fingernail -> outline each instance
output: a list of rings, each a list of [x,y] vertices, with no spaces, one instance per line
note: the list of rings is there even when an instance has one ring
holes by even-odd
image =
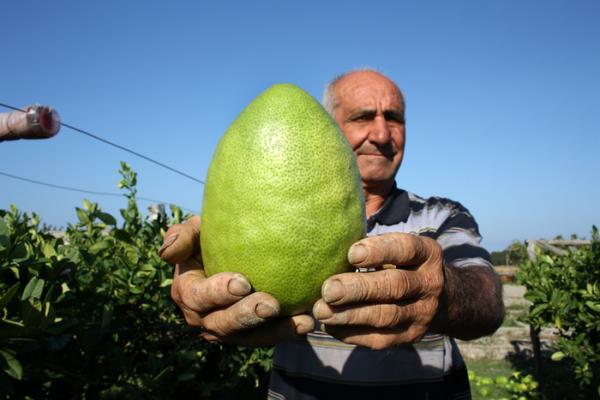
[[[301,335],[305,335],[310,332],[314,330],[315,326],[314,322],[310,322],[300,321],[296,326],[296,334]]]
[[[159,250],[159,256],[162,255],[163,252],[174,243],[178,236],[178,234],[173,234],[166,238],[165,238],[164,242],[160,249]]]
[[[319,320],[325,320],[329,318],[333,315],[331,311],[327,309],[323,305],[320,301],[319,303],[317,303],[313,312],[314,312],[314,317]]]
[[[326,282],[323,288],[322,292],[322,296],[326,303],[331,303],[339,300],[343,298],[345,293],[344,287],[340,281],[336,279],[333,279]]]
[[[365,260],[367,259],[369,253],[368,250],[364,245],[360,244],[356,244],[352,246],[351,246],[348,253],[348,259],[351,264],[357,264],[361,263]]]
[[[278,313],[276,309],[272,306],[270,304],[262,303],[258,303],[255,307],[255,314],[259,317],[263,319],[265,319],[273,317],[277,315]]]
[[[251,290],[251,287],[249,283],[245,278],[240,275],[235,275],[228,283],[228,290],[232,295],[237,296],[243,296],[249,294]]]

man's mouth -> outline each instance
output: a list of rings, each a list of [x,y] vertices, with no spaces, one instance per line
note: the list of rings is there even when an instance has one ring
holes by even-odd
[[[397,153],[392,145],[388,144],[380,146],[368,145],[365,144],[357,149],[356,154],[358,156],[382,157],[387,159],[391,161]]]
[[[361,156],[380,157],[385,158],[389,160],[391,160],[394,158],[395,154],[395,153],[392,152],[388,153],[383,153],[365,152],[359,152],[358,151],[357,156]]]

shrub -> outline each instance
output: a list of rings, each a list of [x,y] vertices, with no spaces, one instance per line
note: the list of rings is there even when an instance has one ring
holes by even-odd
[[[263,395],[260,386],[270,368],[271,349],[249,349],[202,342],[194,330],[184,323],[169,294],[172,268],[158,257],[158,250],[168,225],[182,221],[186,217],[177,206],[171,206],[171,217],[150,221],[142,216],[136,203],[136,174],[123,162],[120,171],[123,178],[118,185],[126,191],[127,207],[121,210],[122,225],[111,215],[102,211],[98,204],[84,200],[82,208],[76,208],[78,222],[69,225],[63,237],[55,237],[40,225],[40,216],[21,213],[13,205],[10,210],[0,210],[0,384],[0,398],[107,398],[158,399],[189,395],[202,398],[251,398]]]
[[[519,281],[526,286],[526,298],[532,302],[531,309],[525,319],[534,329],[538,330],[546,326],[554,327],[560,333],[556,344],[557,350],[552,356],[553,361],[558,361],[565,357],[571,358],[571,372],[583,391],[595,391],[600,381],[599,373],[600,359],[600,245],[597,228],[593,226],[591,246],[569,251],[566,255],[561,256],[538,253],[536,262],[528,261],[522,264],[518,276]]]

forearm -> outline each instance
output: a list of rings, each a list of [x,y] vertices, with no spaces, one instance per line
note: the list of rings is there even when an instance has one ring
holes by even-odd
[[[444,266],[445,283],[437,314],[432,323],[432,330],[465,340],[473,339],[494,333],[501,324],[504,318],[504,306],[502,296],[502,287],[501,282],[497,274],[486,266],[474,266],[460,267]]]

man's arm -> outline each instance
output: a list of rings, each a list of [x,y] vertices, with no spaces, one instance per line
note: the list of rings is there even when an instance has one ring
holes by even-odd
[[[504,306],[502,296],[502,286],[499,276],[486,265],[472,265],[459,267],[448,266],[444,267],[445,282],[436,316],[432,322],[431,330],[464,340],[469,340],[494,333],[501,324],[504,318]]]

